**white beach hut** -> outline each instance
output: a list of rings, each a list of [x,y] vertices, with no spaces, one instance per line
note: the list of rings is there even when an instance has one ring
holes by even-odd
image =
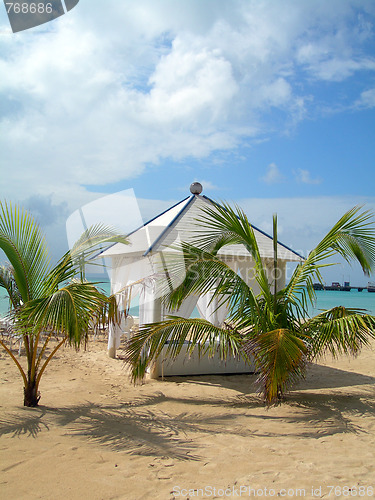
[[[139,326],[159,321],[172,312],[163,308],[156,285],[156,278],[160,279],[161,262],[168,262],[168,253],[178,254],[174,249],[180,240],[194,243],[194,232],[197,228],[196,218],[202,215],[201,207],[208,206],[215,207],[215,202],[201,194],[202,186],[198,183],[193,183],[190,189],[192,195],[184,199],[128,235],[129,245],[116,243],[100,255],[111,259],[111,293],[118,293],[119,301],[127,302],[130,293],[139,293]],[[187,361],[183,353],[172,363],[164,363],[163,355],[153,368],[152,376],[215,373],[234,373],[252,371],[244,362],[234,359],[223,362],[216,357],[204,360],[193,356]],[[179,310],[171,313],[188,319],[196,306],[202,318],[218,326],[225,320],[227,312],[225,305],[218,307],[218,300],[212,300],[211,293],[198,297],[192,296],[187,299]],[[253,262],[245,248],[240,245],[232,245],[222,249],[218,255],[252,287],[258,288],[253,276]],[[279,274],[278,283],[280,287],[285,285],[286,262],[298,262],[303,259],[299,254],[279,242],[278,246]],[[253,226],[262,257],[270,274],[273,268],[273,242],[271,237],[259,229]],[[109,357],[115,357],[124,329],[118,328],[110,328],[108,346]]]

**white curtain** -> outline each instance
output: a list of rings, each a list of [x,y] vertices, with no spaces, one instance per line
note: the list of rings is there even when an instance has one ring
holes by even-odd
[[[213,297],[215,291],[211,291],[206,294],[201,296],[200,296],[197,302],[197,306],[199,313],[201,317],[211,322],[215,326],[219,327],[223,323],[227,316],[228,312],[228,305],[225,303],[223,303],[219,306],[221,302],[221,297],[219,296]],[[238,262],[233,258],[224,262],[232,269],[232,270],[236,272],[238,268]]]
[[[155,273],[155,264],[151,258],[116,257],[113,262],[113,271],[111,279],[112,285],[112,293],[118,292],[123,287],[141,281],[141,283],[134,285],[132,291],[133,295],[139,291],[139,324],[142,325],[158,321],[169,314],[189,318],[196,305],[201,317],[209,321],[216,326],[220,326],[228,315],[228,308],[227,304],[222,304],[218,307],[220,303],[220,297],[213,298],[213,291],[199,297],[192,295],[185,300],[180,308],[176,311],[161,310],[159,299],[156,288]],[[239,271],[243,279],[249,284],[252,280],[252,275],[251,270],[253,263],[249,260],[237,260],[234,256],[224,262],[235,272]],[[118,348],[120,344],[120,337],[123,332],[121,328],[117,327],[110,327],[108,346]]]
[[[171,311],[162,307],[159,301],[160,299],[157,294],[155,280],[151,278],[146,278],[142,284],[139,299],[139,324],[142,325],[164,319],[167,315],[179,316],[185,318],[189,318],[195,307],[197,302],[197,296],[191,296],[184,300],[184,301],[179,309]]]
[[[249,259],[245,259],[247,260],[242,260],[238,262],[238,270],[241,277],[246,283],[250,288],[252,288],[255,294],[258,294],[260,291],[259,285],[255,279],[255,273],[254,262]]]
[[[120,346],[121,336],[123,332],[121,326],[121,325],[114,324],[110,323],[109,327],[108,344],[108,349],[115,348],[116,350]],[[124,303],[126,299],[125,294],[127,292],[122,292],[116,296],[117,305],[120,310],[124,310]],[[121,283],[112,283],[112,293],[118,292],[121,288]]]
[[[221,298],[217,296],[213,298],[214,292],[210,292],[200,297],[197,302],[197,306],[200,316],[213,324],[213,325],[218,327],[222,324],[226,317],[228,312],[228,308],[227,304],[221,304],[219,308],[220,299]]]
[[[189,318],[197,304],[198,297],[194,295],[191,295],[184,300],[180,308],[177,310],[170,311],[165,309],[164,312],[164,316],[170,315],[183,317],[184,318]]]
[[[127,287],[153,273],[153,269],[152,262],[147,258],[123,257],[114,257],[112,262],[111,279],[111,294],[117,293],[125,287]],[[124,332],[125,324],[120,325],[109,325],[108,349],[113,348],[117,349],[120,346],[121,336]],[[128,293],[137,293],[134,289],[142,285],[135,285],[132,290],[126,289],[120,294],[117,295],[116,300],[120,310],[123,310],[127,299]]]
[[[156,321],[155,314],[155,302],[157,298],[156,295],[156,289],[155,280],[151,278],[146,278],[140,286],[139,303],[139,325],[141,326]]]

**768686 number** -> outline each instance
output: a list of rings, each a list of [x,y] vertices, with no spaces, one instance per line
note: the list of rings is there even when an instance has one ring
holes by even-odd
[[[33,14],[38,13],[42,14],[43,13],[52,13],[53,10],[52,3],[18,3],[10,2],[6,4],[7,11],[9,14],[12,10],[16,14],[20,13],[29,14],[27,13]]]

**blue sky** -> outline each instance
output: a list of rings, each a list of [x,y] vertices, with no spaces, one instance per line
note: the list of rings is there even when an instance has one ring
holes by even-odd
[[[257,1],[211,0],[109,1],[81,0],[73,10],[48,24],[16,34],[11,33],[4,6],[0,4],[0,122],[2,197],[20,202],[36,213],[57,255],[66,249],[65,222],[72,211],[106,194],[133,188],[145,220],[187,195],[190,182],[198,180],[204,185],[204,193],[215,199],[239,202],[255,225],[269,231],[273,211],[279,214],[281,241],[306,254],[345,211],[358,203],[375,210],[375,3],[371,0],[315,0]],[[368,282],[356,267],[325,274],[328,282],[346,278],[359,284]]]

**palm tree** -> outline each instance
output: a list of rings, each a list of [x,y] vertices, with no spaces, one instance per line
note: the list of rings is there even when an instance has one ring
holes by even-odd
[[[20,207],[0,202],[0,245],[10,264],[0,267],[0,286],[6,290],[10,304],[9,315],[13,323],[13,330],[22,340],[26,352],[27,368],[23,368],[20,362],[4,341],[0,339],[0,344],[15,363],[22,377],[24,386],[24,406],[37,406],[40,398],[39,389],[40,380],[47,366],[58,350],[67,341],[78,349],[82,342],[87,341],[90,326],[93,322],[102,320],[107,314],[109,321],[118,321],[115,297],[108,297],[93,284],[84,280],[84,265],[97,249],[98,244],[117,241],[126,242],[125,238],[115,233],[111,228],[100,225],[93,226],[83,233],[70,252],[66,253],[55,266],[51,266],[46,241],[38,225],[29,213]],[[56,334],[60,337],[57,344],[49,350],[51,337]]]
[[[375,268],[375,231],[373,215],[357,206],[345,213],[322,240],[296,268],[288,284],[282,288],[278,282],[277,229],[277,217],[273,222],[273,278],[269,279],[252,227],[243,211],[238,207],[232,208],[225,204],[204,208],[201,216],[197,220],[198,229],[194,236],[195,246],[185,242],[180,247],[185,259],[168,263],[168,273],[186,273],[183,283],[175,289],[165,293],[164,302],[172,310],[180,307],[184,299],[192,294],[200,295],[211,291],[221,304],[227,304],[229,311],[226,324],[219,328],[202,319],[188,319],[170,316],[164,321],[145,326],[127,343],[127,360],[131,363],[133,380],[142,378],[147,368],[160,354],[168,340],[166,355],[173,358],[178,355],[184,342],[188,340],[188,356],[195,348],[211,355],[218,349],[223,360],[230,353],[254,361],[259,374],[258,383],[268,404],[274,403],[281,398],[293,381],[304,375],[306,363],[328,352],[335,356],[342,353],[355,354],[375,336],[375,319],[363,310],[336,307],[309,318],[308,307],[316,297],[313,285],[314,280],[322,282],[321,269],[332,264],[326,260],[338,254],[348,262],[357,261],[367,275]],[[255,280],[261,292],[256,293],[243,279],[218,257],[219,249],[232,244],[242,244],[253,259]]]

